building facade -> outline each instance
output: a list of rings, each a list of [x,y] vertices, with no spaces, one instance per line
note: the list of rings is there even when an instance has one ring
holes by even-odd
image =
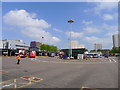
[[[17,50],[23,49],[28,50],[29,48],[28,44],[27,46],[26,43],[24,41],[20,40],[1,40],[0,43],[0,51],[1,53],[0,54],[5,54],[10,56],[13,55],[19,51]]]
[[[79,42],[77,41],[71,41],[70,45],[71,43],[71,48],[73,49],[78,48]]]
[[[26,44],[24,41],[20,40],[3,40],[1,41],[0,42],[1,45],[0,46],[1,49],[28,49],[30,47],[27,45]]]
[[[119,47],[120,46],[120,42],[119,38],[120,40],[120,35],[119,34],[115,34],[112,36],[113,42],[113,47]]]
[[[86,47],[82,44],[79,44],[79,42],[74,40],[75,41],[71,41],[70,45],[71,43],[71,49],[76,49],[80,48],[84,48]]]
[[[94,48],[95,50],[102,49],[102,44],[94,44]]]
[[[43,44],[41,42],[33,41],[31,42],[30,43],[30,47],[39,47]]]

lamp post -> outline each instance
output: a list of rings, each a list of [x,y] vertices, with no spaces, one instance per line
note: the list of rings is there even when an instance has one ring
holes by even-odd
[[[44,37],[42,35],[41,39],[42,37],[42,42],[44,45],[43,40],[44,42]]]
[[[70,46],[69,53],[69,57],[72,57],[72,49],[71,44],[72,36],[71,38],[72,27],[72,23],[75,21],[71,19],[67,21],[69,22],[67,23],[70,23]]]

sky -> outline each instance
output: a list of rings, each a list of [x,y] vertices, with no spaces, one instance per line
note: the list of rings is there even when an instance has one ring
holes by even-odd
[[[72,35],[72,40],[77,40],[80,44],[84,44],[87,50],[88,49],[94,49],[94,43],[98,43],[102,44],[103,49],[111,49],[112,47],[112,35],[118,33],[118,9],[117,2],[2,2],[2,39],[14,40],[18,40],[19,39],[24,41],[29,45],[31,41],[37,41],[48,44],[57,46],[60,49],[65,48],[69,48],[69,38],[70,32]],[[70,24],[70,23],[66,22],[71,19],[75,20],[74,21],[74,22]],[[72,31],[70,31],[70,26],[72,26]]]

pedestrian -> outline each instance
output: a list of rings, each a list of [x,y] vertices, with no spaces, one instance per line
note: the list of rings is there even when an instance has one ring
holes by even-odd
[[[62,57],[61,55],[62,59],[64,59],[64,56],[65,54],[62,50]]]
[[[60,50],[59,54],[59,58],[62,59],[62,52]]]
[[[20,58],[21,60],[20,55],[18,55],[17,58],[18,61],[17,64],[20,64]]]

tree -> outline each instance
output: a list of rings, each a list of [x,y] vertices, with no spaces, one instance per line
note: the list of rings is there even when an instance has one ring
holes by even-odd
[[[95,52],[97,50],[90,50],[90,52]]]
[[[110,49],[110,53],[120,53],[120,47],[113,47],[111,51]]]
[[[49,51],[52,52],[58,52],[58,48],[55,46],[43,44],[43,45],[40,46],[40,49],[43,50]]]

